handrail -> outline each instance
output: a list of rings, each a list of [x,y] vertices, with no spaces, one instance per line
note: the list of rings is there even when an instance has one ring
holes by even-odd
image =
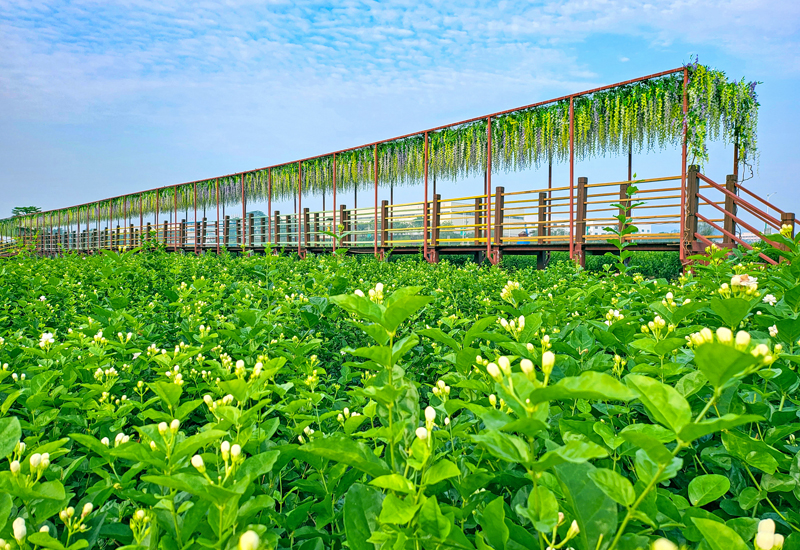
[[[697,216],[699,218],[703,221],[724,234],[735,241],[741,246],[742,246],[749,250],[753,250],[753,247],[735,235],[724,229],[720,227],[715,223],[707,218],[698,213]],[[777,265],[777,262],[762,253],[758,255],[773,265]]]
[[[780,229],[780,222],[749,203],[737,195],[729,191],[722,186],[711,180],[701,173],[698,172],[697,176],[727,196],[731,197],[737,205],[741,205],[752,214],[762,218],[762,221],[769,223],[777,229]]]
[[[760,232],[733,214],[726,211],[699,193],[697,193],[697,197],[702,199],[712,206],[731,218],[739,224],[752,232],[757,235],[761,235],[762,240],[766,241],[777,248],[778,244],[768,239]]]
[[[758,196],[743,186],[737,183],[736,185],[737,189],[739,189],[765,204],[765,205],[774,210],[782,215],[786,213],[785,212],[766,200]],[[796,219],[796,223],[799,223]]]

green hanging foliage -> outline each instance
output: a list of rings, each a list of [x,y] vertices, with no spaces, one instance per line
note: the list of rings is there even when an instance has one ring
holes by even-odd
[[[683,71],[645,81],[623,85],[573,99],[574,154],[577,161],[613,154],[639,153],[680,145],[685,123],[690,164],[708,161],[706,142],[712,138],[738,144],[740,159],[749,165],[757,158],[757,138],[758,102],[754,82],[729,81],[724,73],[694,62],[685,66],[688,76],[686,91],[688,114],[683,114],[684,88]],[[227,176],[160,189],[64,210],[71,224],[130,217],[175,210],[193,209],[196,199],[198,208],[215,206],[219,195],[220,204],[231,205],[242,204],[242,185],[249,201],[283,200],[296,196],[300,184],[304,196],[331,193],[334,183],[340,192],[374,188],[377,152],[377,183],[383,187],[417,184],[423,179],[425,167],[425,133],[383,143],[346,151],[329,155],[231,176]],[[566,161],[570,158],[570,101],[566,99],[500,115],[491,119],[491,140],[492,170],[508,172]],[[486,169],[489,132],[487,118],[427,133],[429,177],[450,180],[483,174]]]

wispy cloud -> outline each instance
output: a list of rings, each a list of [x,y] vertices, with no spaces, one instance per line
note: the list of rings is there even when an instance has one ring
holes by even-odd
[[[604,83],[598,60],[581,44],[623,37],[656,52],[680,45],[680,52],[711,47],[747,62],[779,66],[784,73],[800,73],[800,4],[784,0],[681,0],[647,3],[630,0],[568,0],[533,4],[504,1],[491,5],[471,0],[465,2],[345,0],[337,3],[273,1],[103,0],[0,0],[0,125],[9,128],[22,124],[108,126],[110,120],[122,126],[174,134],[182,145],[226,151],[269,144],[284,152],[300,147],[322,147],[361,135],[348,130],[355,120],[372,137],[387,137],[386,120],[400,132],[451,120],[488,103],[499,107]],[[621,47],[608,58],[632,64],[637,60],[630,47]]]

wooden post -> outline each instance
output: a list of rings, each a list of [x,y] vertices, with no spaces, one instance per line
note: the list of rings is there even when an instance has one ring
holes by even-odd
[[[261,246],[265,246],[266,242],[268,242],[267,236],[268,230],[267,222],[268,218],[266,217],[260,217],[260,242]]]
[[[188,246],[187,224],[186,219],[181,219],[179,224],[179,228],[177,240],[176,245],[176,251],[179,246],[182,249]]]
[[[540,192],[539,195],[538,212],[537,235],[540,238],[536,241],[539,245],[543,245],[546,241],[542,237],[546,236],[548,227],[546,223],[547,222],[548,206],[548,192]],[[537,269],[544,269],[546,266],[546,250],[541,250],[537,252]]]
[[[224,219],[223,226],[222,245],[226,247],[228,246],[229,237],[230,231],[230,216],[225,214]]]
[[[479,197],[475,199],[474,226],[474,236],[475,240],[474,242],[475,246],[479,246],[482,233],[481,229],[483,222],[483,197]]]
[[[163,223],[163,241],[165,245],[165,247],[168,242],[168,221],[165,219]]]
[[[585,267],[585,246],[587,199],[587,190],[586,186],[588,182],[588,178],[584,177],[578,177],[577,197],[576,220],[575,228],[574,251],[581,266]]]
[[[240,245],[244,252],[245,243],[243,239],[243,219],[239,218],[234,220],[235,226],[235,242]]]
[[[431,207],[431,221],[430,228],[431,242],[429,248],[429,253],[432,262],[437,263],[439,258],[438,241],[440,236],[441,212],[441,196],[438,194],[434,194],[432,198]]]
[[[346,214],[346,206],[343,204],[339,204],[339,216],[340,224],[343,228],[343,232],[349,231],[348,222],[345,218]],[[342,241],[348,244],[350,243],[350,237],[348,234]]]
[[[788,225],[792,227],[791,232],[789,238],[793,240],[795,233],[795,214],[791,212],[785,212],[781,214],[781,225]],[[779,245],[778,248],[782,250],[787,250],[787,247],[783,245]],[[784,257],[780,257],[779,261],[783,262]]]
[[[698,220],[697,216],[699,204],[697,194],[699,190],[699,177],[698,179],[699,166],[695,165],[691,165],[688,170],[687,177],[686,200],[686,216],[685,220],[686,226],[684,229],[687,234],[686,239],[686,244],[690,251],[697,240],[696,235],[698,228]]]
[[[200,242],[201,248],[203,251],[207,241],[207,218],[203,216],[201,224],[201,231]]]
[[[789,238],[793,239],[795,235],[795,214],[791,212],[785,212],[781,214],[781,225],[787,225],[791,226],[791,233]]]
[[[247,236],[248,236],[249,246],[252,248],[254,245],[254,230],[255,226],[254,219],[254,213],[248,213],[248,224],[249,230]]]
[[[737,207],[735,203],[734,198],[726,194],[725,197],[725,214],[723,224],[725,230],[734,235],[736,231],[736,225],[733,216],[736,216],[737,212]],[[727,191],[735,195],[737,194],[736,179],[737,178],[736,174],[731,174],[726,177],[725,187]],[[723,233],[723,243],[729,244],[733,242],[733,239],[727,235]]]
[[[305,207],[303,210],[303,223],[302,227],[303,239],[303,247],[306,248],[309,246],[310,236],[310,217],[309,208]]]
[[[493,242],[495,246],[499,246],[503,244],[502,242],[504,219],[504,199],[503,195],[504,191],[504,186],[498,186],[495,191],[494,234]]]
[[[319,212],[315,212],[313,216],[313,231],[314,235],[312,240],[315,245],[319,245],[320,241],[319,228],[319,222],[320,216]],[[323,218],[324,216],[324,205],[323,207]],[[324,198],[324,192],[323,194],[323,200]]]
[[[381,200],[381,246],[384,248],[388,246],[389,238],[388,215],[389,217],[389,201],[385,200]]]
[[[274,231],[275,243],[276,247],[280,244],[280,211],[276,210],[274,216]]]
[[[285,232],[287,245],[291,246],[294,242],[294,229],[292,219],[292,215],[288,213],[285,217],[285,226],[286,230]],[[296,219],[296,213],[295,216]]]

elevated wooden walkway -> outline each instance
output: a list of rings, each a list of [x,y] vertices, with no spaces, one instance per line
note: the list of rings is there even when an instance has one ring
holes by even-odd
[[[441,254],[473,254],[497,262],[504,255],[537,255],[542,267],[551,251],[566,251],[583,264],[587,255],[617,250],[606,241],[614,236],[604,228],[620,226],[616,217],[623,212],[640,231],[625,237],[637,250],[698,252],[713,242],[722,247],[740,245],[749,248],[764,235],[779,231],[783,224],[795,225],[794,214],[782,210],[740,185],[730,175],[723,186],[692,167],[687,172],[685,189],[681,187],[682,175],[631,181],[596,183],[580,176],[576,188],[558,187],[508,192],[498,186],[491,195],[444,198],[436,194],[432,200],[391,205],[388,201],[357,209],[340,205],[336,210],[310,211],[307,207],[299,213],[274,212],[267,216],[247,215],[245,219],[227,216],[218,220],[200,220],[93,227],[80,223],[69,226],[22,228],[15,240],[45,255],[127,249],[158,243],[171,252],[201,253],[226,249],[237,253],[277,251],[320,254],[346,247],[348,252],[380,255],[424,253],[428,261],[437,261]],[[12,252],[12,245],[6,240],[0,254]],[[638,190],[629,198],[628,188],[633,184]]]

